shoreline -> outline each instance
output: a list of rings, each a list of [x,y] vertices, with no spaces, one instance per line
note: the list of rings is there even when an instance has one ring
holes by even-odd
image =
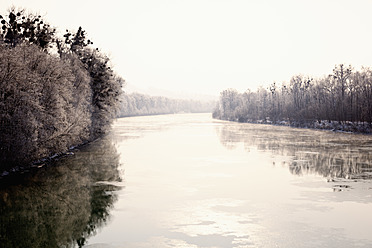
[[[20,176],[30,173],[39,169],[47,167],[52,165],[54,162],[59,160],[70,156],[74,156],[76,151],[77,152],[81,150],[80,149],[101,139],[102,138],[97,138],[97,139],[74,146],[71,147],[67,150],[66,151],[54,154],[48,157],[45,157],[27,164],[21,165],[16,165],[12,167],[5,169],[0,172],[0,185],[10,179],[19,177]]]
[[[328,121],[324,120],[318,121],[287,121],[283,120],[279,121],[261,120],[255,120],[257,121],[250,120],[234,119],[236,120],[228,119],[228,120],[217,118],[213,118],[216,119],[221,120],[241,123],[258,124],[278,126],[286,126],[294,128],[304,128],[309,129],[330,131],[344,133],[362,134],[367,135],[372,135],[372,125],[365,122],[364,123],[358,122],[359,123],[349,122],[341,123],[338,121]]]

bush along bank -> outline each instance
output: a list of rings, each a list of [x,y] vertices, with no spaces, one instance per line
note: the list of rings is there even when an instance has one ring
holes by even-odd
[[[24,10],[16,10],[12,8],[7,15],[0,15],[1,28],[0,33],[0,172],[23,166],[42,159],[63,154],[71,148],[94,140],[106,134],[117,112],[121,90],[124,80],[111,69],[109,58],[97,48],[92,48],[93,42],[87,39],[85,31],[81,27],[75,32],[67,31],[60,39],[56,31],[39,16],[31,14],[26,14]]]

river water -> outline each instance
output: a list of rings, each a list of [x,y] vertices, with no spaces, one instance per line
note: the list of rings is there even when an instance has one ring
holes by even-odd
[[[172,115],[123,118],[116,121],[111,135],[79,149],[75,155],[60,159],[53,164],[1,183],[0,192],[0,241],[1,247],[59,247],[124,248],[175,247],[190,248],[297,247],[372,247],[372,136],[264,125],[237,123],[213,120],[209,114],[181,114]]]

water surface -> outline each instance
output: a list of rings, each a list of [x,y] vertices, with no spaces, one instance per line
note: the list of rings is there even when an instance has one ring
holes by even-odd
[[[64,246],[145,248],[150,247],[228,247],[372,247],[372,136],[262,125],[234,123],[210,119],[210,114],[183,114],[158,116],[123,118],[115,122],[112,134],[104,139],[82,149],[73,156],[59,161],[56,166],[41,169],[36,173],[31,173],[12,185],[3,186],[0,190],[1,220],[0,239],[10,246],[24,241],[19,247],[47,247]],[[32,240],[37,241],[39,245],[32,246]]]

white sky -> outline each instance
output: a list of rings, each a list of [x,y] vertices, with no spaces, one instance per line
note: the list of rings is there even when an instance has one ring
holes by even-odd
[[[45,0],[0,0],[0,13],[5,14],[7,9],[13,5],[44,15],[45,20],[58,28],[60,32],[70,29],[76,30],[80,25],[87,31],[89,38],[102,50],[110,54],[116,71],[125,78],[127,82],[140,88],[157,88],[180,92],[189,92],[215,95],[227,88],[235,88],[241,92],[249,88],[254,90],[260,85],[267,86],[273,82],[289,81],[292,76],[300,73],[316,77],[331,73],[335,64],[343,63],[350,64],[356,68],[372,65],[372,0],[310,0],[306,1],[296,0],[164,0]]]

